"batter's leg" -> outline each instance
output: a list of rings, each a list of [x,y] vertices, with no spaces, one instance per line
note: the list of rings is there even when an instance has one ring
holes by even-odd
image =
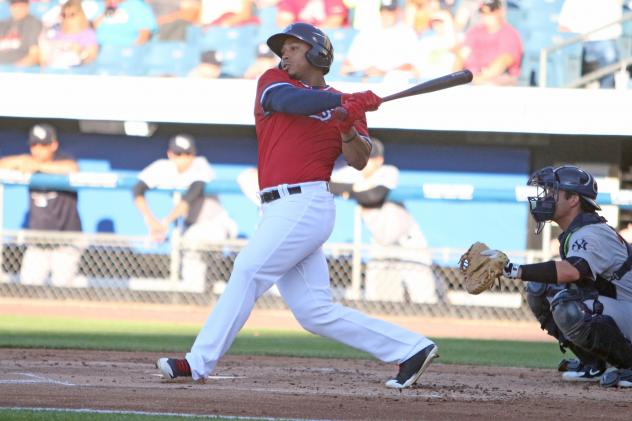
[[[333,200],[329,192],[324,191],[287,197],[271,203],[264,209],[264,216],[257,230],[247,245],[238,256],[226,288],[196,339],[190,352],[185,356],[190,365],[192,375],[195,380],[206,377],[211,373],[220,357],[227,351],[250,314],[257,298],[261,295],[292,268],[319,247],[329,236],[332,228],[335,211]]]
[[[329,285],[330,283],[328,269],[325,257],[320,247],[280,279],[277,284],[283,297],[300,324],[308,331],[337,341],[366,352],[383,361],[402,363],[433,342],[423,336],[388,322],[367,316],[356,310],[334,303]]]

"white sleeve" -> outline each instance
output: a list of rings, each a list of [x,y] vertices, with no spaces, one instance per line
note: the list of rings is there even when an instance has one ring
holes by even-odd
[[[594,227],[589,225],[582,228],[572,234],[568,241],[567,257],[579,257],[585,260],[589,265],[594,278],[599,274],[605,273],[613,264],[614,253],[612,253],[613,248],[609,238],[603,235],[604,234]]]
[[[208,162],[205,157],[196,157],[193,162],[191,166],[188,170],[181,174],[180,181],[182,187],[187,186],[195,182],[200,181],[207,183],[213,180],[215,177],[214,171]]]
[[[138,175],[138,179],[143,182],[151,189],[163,184],[168,181],[170,171],[168,171],[169,161],[165,159],[161,159],[156,161],[155,161],[142,170]]]

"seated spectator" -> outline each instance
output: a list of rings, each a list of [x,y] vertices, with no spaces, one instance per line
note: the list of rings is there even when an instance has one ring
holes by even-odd
[[[157,24],[151,8],[141,0],[108,0],[104,13],[94,21],[98,40],[100,45],[110,44],[111,45],[128,46],[141,45],[148,42],[157,28]]]
[[[0,64],[11,64],[23,67],[38,65],[39,57],[38,39],[42,30],[42,25],[40,21],[29,13],[29,0],[10,0],[10,10],[11,16],[9,20],[0,22]]]
[[[22,259],[20,274],[21,283],[31,285],[44,285],[49,277],[53,286],[73,286],[81,252],[80,248],[72,245],[48,244],[40,240],[29,245]],[[59,150],[59,142],[55,128],[47,124],[36,124],[30,131],[28,141],[30,153],[5,157],[0,160],[0,169],[16,170],[25,173],[39,173],[68,175],[79,171],[79,167],[74,159]],[[51,189],[29,188],[29,209],[28,230],[47,231],[80,232],[82,228],[77,206],[78,197],[77,192]]]
[[[59,2],[45,12],[41,17],[42,24],[46,28],[54,28],[62,23],[61,10],[64,4],[71,0],[60,0]],[[103,1],[99,0],[78,0],[84,13],[84,14],[91,25],[94,20],[102,14],[105,6]]]
[[[61,25],[46,32],[40,39],[40,63],[41,67],[67,68],[92,62],[96,57],[98,52],[98,46],[95,32],[92,28],[83,11],[80,0],[69,0],[61,7]]]
[[[277,7],[277,26],[283,28],[294,22],[303,22],[311,24],[320,28],[340,28],[347,24],[347,18],[348,12],[342,0],[279,0]]]
[[[414,56],[417,45],[417,36],[413,29],[403,22],[402,11],[398,4],[397,0],[382,0],[380,11],[381,21],[380,27],[367,29],[358,33],[353,40],[341,69],[342,75],[355,75],[363,77],[402,77],[407,80],[414,75]]]
[[[257,46],[257,54],[255,62],[246,70],[243,77],[246,79],[256,79],[266,71],[272,67],[276,66],[279,61],[277,57],[270,49],[266,43],[262,43]]]
[[[228,27],[241,25],[258,22],[255,12],[254,0],[202,0],[200,23],[203,25],[208,25]]]
[[[201,0],[179,0],[179,5],[178,9],[170,13],[157,17],[158,31],[158,40],[163,41],[186,41],[187,31],[190,26],[198,24],[200,20]]]
[[[602,0],[598,2],[593,2],[582,0],[565,0],[559,15],[559,28],[561,32],[572,32],[585,34],[619,20],[622,18],[623,9],[621,0]],[[617,40],[622,34],[621,24],[615,24],[588,35],[583,44],[581,72],[582,76],[618,62],[620,53],[618,49]],[[599,79],[599,88],[615,88],[614,72]]]
[[[406,0],[405,5],[405,22],[415,30],[419,35],[430,29],[431,18],[440,8],[439,0]]]
[[[463,45],[458,49],[456,69],[460,70],[466,68],[473,72],[475,84],[516,85],[520,70],[523,49],[520,37],[516,29],[506,22],[501,0],[481,0],[480,5],[481,22],[467,31]]]
[[[416,56],[417,60],[415,64],[417,77],[420,79],[429,79],[445,75],[451,72],[454,68],[456,59],[454,51],[456,43],[456,37],[452,15],[446,10],[439,10],[431,17],[429,30],[425,31],[420,37],[419,44]]]

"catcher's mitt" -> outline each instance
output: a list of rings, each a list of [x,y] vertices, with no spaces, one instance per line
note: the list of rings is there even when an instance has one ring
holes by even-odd
[[[503,274],[503,270],[509,261],[506,254],[497,250],[492,250],[485,244],[481,242],[475,242],[461,257],[459,263],[460,269],[464,276],[464,284],[467,291],[471,294],[479,294],[484,291],[490,289],[493,285],[495,280],[499,279]]]

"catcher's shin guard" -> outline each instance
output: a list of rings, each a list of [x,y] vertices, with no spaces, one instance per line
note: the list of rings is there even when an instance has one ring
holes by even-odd
[[[552,313],[555,322],[565,337],[578,348],[619,368],[632,368],[632,344],[626,339],[614,320],[610,316],[599,314],[593,314],[582,301],[569,300],[555,303]]]

